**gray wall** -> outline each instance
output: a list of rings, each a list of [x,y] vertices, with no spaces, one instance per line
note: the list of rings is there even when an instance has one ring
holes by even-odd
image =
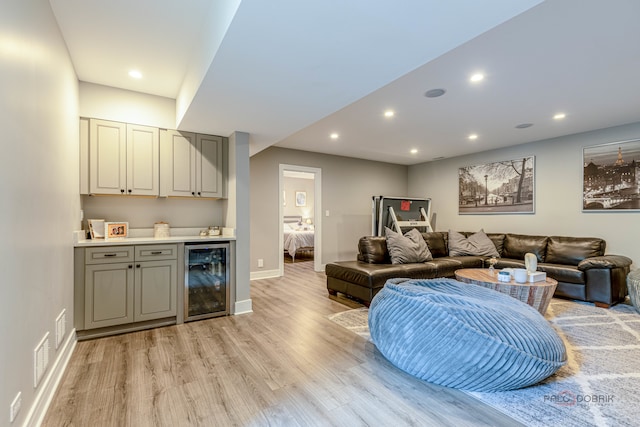
[[[438,230],[456,230],[475,231],[482,228],[487,232],[510,232],[546,235],[591,236],[604,238],[607,242],[607,252],[625,255],[634,260],[634,269],[640,260],[640,246],[636,243],[640,240],[639,212],[582,213],[582,149],[586,146],[638,138],[640,134],[640,122],[628,125],[531,143],[513,147],[417,165],[409,167],[409,194],[416,197],[420,196],[432,198],[432,212],[436,215],[434,227]],[[529,155],[535,156],[535,214],[521,215],[458,215],[458,171],[460,167],[516,158]]]
[[[318,168],[322,170],[322,212],[329,210],[330,217],[322,216],[322,263],[343,260],[354,259],[357,254],[357,243],[360,236],[371,234],[371,198],[375,195],[388,195],[401,196],[407,193],[407,167],[378,162],[271,147],[250,158],[251,184],[251,225],[251,272],[279,269],[279,258],[283,255],[278,252],[279,230],[278,206],[280,198],[278,193],[279,165],[283,164]],[[256,263],[259,258],[264,259],[264,269],[259,269]]]
[[[64,345],[57,349],[55,337],[55,318],[66,308],[67,339],[73,326],[73,231],[80,225],[80,198],[78,192],[79,163],[78,158],[78,82],[66,48],[47,0],[13,1],[2,1],[0,17],[1,38],[0,57],[0,125],[3,154],[0,158],[0,191],[2,198],[0,213],[0,269],[2,276],[0,292],[0,425],[9,425],[9,406],[18,392],[22,392],[22,404],[19,416],[13,425],[23,425],[37,395],[47,387],[47,379],[54,367]],[[50,345],[48,370],[37,389],[33,385],[34,348],[48,331]]]

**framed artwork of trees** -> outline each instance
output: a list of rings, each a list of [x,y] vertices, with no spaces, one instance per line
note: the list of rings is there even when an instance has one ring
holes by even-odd
[[[535,178],[534,155],[521,158],[459,168],[459,214],[528,214],[535,213]]]

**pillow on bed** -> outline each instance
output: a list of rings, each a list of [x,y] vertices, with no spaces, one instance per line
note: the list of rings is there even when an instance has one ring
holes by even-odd
[[[425,262],[433,259],[427,245],[420,232],[415,228],[403,235],[385,227],[386,242],[389,253],[393,264],[400,264],[420,262]]]
[[[471,235],[467,238],[463,235],[461,233],[449,230],[448,235],[449,256],[465,256],[470,255],[500,257],[494,244],[481,228],[481,230]]]
[[[294,231],[295,229],[294,227],[295,223],[283,223],[283,231],[285,232],[290,231]]]

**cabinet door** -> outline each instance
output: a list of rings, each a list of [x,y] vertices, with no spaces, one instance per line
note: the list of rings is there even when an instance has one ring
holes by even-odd
[[[203,197],[211,197],[219,198],[223,197],[222,152],[222,137],[197,134],[197,144],[198,152],[196,156],[196,191],[198,196]]]
[[[161,135],[161,184],[160,195],[164,197],[169,196],[176,196],[191,197],[195,196],[195,173],[196,141],[195,134],[186,132],[181,132],[173,130],[162,130]]]
[[[161,318],[174,316],[176,315],[177,283],[177,261],[148,261],[136,263],[135,276],[135,300],[134,321],[144,321]]]
[[[126,161],[127,157],[126,146],[126,124],[96,119],[91,119],[89,134],[89,168],[90,172],[89,189],[92,194],[124,194],[126,189]]]
[[[114,263],[112,264],[104,264],[86,265],[85,270],[85,329],[90,329],[118,325],[132,322],[134,318],[133,313],[133,300],[134,296],[133,289],[134,276],[132,263]]]
[[[127,194],[157,196],[159,195],[159,129],[146,126],[127,124],[127,178],[126,182],[127,188]]]

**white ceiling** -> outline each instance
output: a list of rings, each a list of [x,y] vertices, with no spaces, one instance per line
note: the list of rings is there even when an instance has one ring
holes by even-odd
[[[640,47],[640,1],[634,0],[461,0],[453,1],[429,0],[400,2],[325,0],[317,3],[294,0],[187,0],[86,0],[50,0],[80,80],[178,99],[178,129],[225,135],[237,130],[250,133],[252,155],[271,145],[408,165],[639,121],[640,117]],[[445,88],[445,96],[426,99],[425,90]],[[481,83],[471,84],[468,77],[479,70],[487,75]],[[137,67],[145,75],[140,81],[129,78],[126,72]],[[562,122],[551,119],[559,111],[568,115]],[[222,9],[229,18],[221,23],[215,16]],[[390,120],[382,115],[389,108],[396,114]],[[515,129],[520,123],[533,123],[531,128]],[[466,139],[471,132],[479,135],[476,141]],[[333,131],[341,135],[334,141],[328,137]]]

